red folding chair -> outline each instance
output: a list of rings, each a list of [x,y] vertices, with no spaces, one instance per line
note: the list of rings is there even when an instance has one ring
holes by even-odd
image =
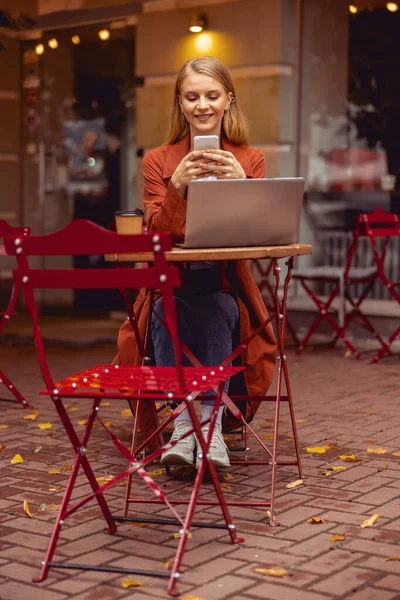
[[[363,213],[358,216],[358,225],[359,235],[365,236],[369,241],[373,251],[373,255],[377,270],[377,277],[383,284],[389,293],[392,299],[400,306],[400,293],[395,289],[400,286],[400,281],[391,281],[387,276],[384,265],[390,240],[396,237],[400,237],[400,219],[399,215],[391,213],[387,213],[381,209],[377,209],[371,213]],[[388,340],[385,343],[374,329],[373,332],[381,344],[381,348],[373,358],[370,363],[377,363],[385,353],[391,353],[390,347],[400,334],[400,324],[398,326]],[[396,276],[400,276],[399,272]]]
[[[348,338],[346,332],[351,322],[356,323],[370,332],[381,345],[381,350],[372,362],[376,362],[382,354],[389,351],[389,347],[399,333],[400,327],[386,343],[370,320],[362,311],[362,304],[375,284],[380,278],[388,288],[393,298],[400,298],[399,294],[394,290],[395,283],[388,281],[383,269],[383,264],[388,243],[391,237],[398,235],[398,216],[386,213],[379,208],[370,214],[363,214],[358,215],[355,229],[352,234],[352,240],[347,255],[345,267],[338,267],[330,265],[323,265],[296,271],[293,275],[293,279],[299,281],[309,297],[312,299],[318,310],[318,314],[305,336],[297,348],[298,355],[306,347],[315,331],[324,318],[334,330],[335,335],[332,341],[333,346],[340,338],[348,349],[358,360],[362,357]],[[372,245],[374,254],[371,266],[367,267],[352,267],[360,237],[367,237]],[[319,296],[312,284],[332,284],[332,290],[328,298]],[[383,239],[382,249],[378,250],[375,240],[378,236]],[[332,304],[337,297],[340,306],[336,309]],[[331,312],[338,313],[338,321],[332,317]],[[347,304],[352,308],[347,310]]]
[[[168,593],[178,595],[176,583],[180,576],[180,568],[191,525],[208,527],[216,524],[193,523],[192,519],[205,470],[209,470],[225,523],[219,526],[227,530],[233,543],[241,541],[232,522],[213,463],[209,460],[208,451],[225,381],[241,371],[243,367],[182,367],[173,294],[173,288],[180,285],[178,269],[167,264],[164,253],[172,248],[171,237],[167,234],[139,235],[118,235],[87,221],[74,221],[63,230],[49,235],[5,238],[6,253],[17,258],[18,267],[14,274],[16,285],[22,287],[26,304],[33,323],[33,332],[46,390],[41,393],[50,396],[76,455],[71,472],[38,581],[45,579],[50,568],[94,570],[127,574],[145,574],[169,579]],[[133,289],[142,287],[160,289],[164,305],[166,324],[170,332],[175,351],[176,367],[158,367],[148,366],[126,367],[99,365],[54,382],[49,369],[38,321],[38,311],[34,294],[34,289]],[[164,524],[178,524],[182,529],[172,573],[112,567],[65,563],[53,561],[62,526],[68,518],[92,499],[96,499],[111,533],[116,531],[116,523],[129,520],[125,516],[113,516],[104,494],[107,490],[134,472],[138,474],[158,499],[163,501],[172,511],[174,520],[162,520]],[[184,436],[196,433],[202,449],[203,458],[198,470],[186,516],[182,518],[146,471],[146,466],[159,457],[164,450],[174,446],[171,442],[141,458],[132,455],[100,418],[100,403],[103,398],[128,402],[138,401],[139,407],[142,403],[168,399],[181,402],[188,409],[194,428]],[[31,256],[54,256],[127,253],[129,252],[150,252],[155,256],[152,266],[123,269],[80,269],[50,268],[31,269],[29,260]],[[99,486],[87,456],[94,420],[98,420],[128,464],[120,473],[103,486]],[[204,440],[193,404],[194,397],[188,392],[194,387],[201,392],[216,387],[217,393],[213,413],[210,420],[209,438]],[[64,399],[92,399],[91,409],[83,435],[76,431],[64,405]],[[84,471],[92,492],[72,505],[71,499],[80,466]]]
[[[1,313],[0,328],[0,336],[12,315],[13,314],[20,290],[20,286],[14,282],[10,301],[5,311]],[[30,232],[30,228],[22,227],[14,227],[10,225],[4,220],[0,220],[0,238],[9,237],[14,239],[18,239],[23,236],[27,236]],[[27,401],[13,384],[3,371],[0,370],[0,383],[6,386],[10,392],[23,407],[29,409],[33,409],[32,405]],[[5,251],[4,246],[0,246],[0,255],[4,255]]]

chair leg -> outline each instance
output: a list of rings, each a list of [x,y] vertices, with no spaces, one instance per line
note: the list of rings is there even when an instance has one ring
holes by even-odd
[[[296,351],[298,355],[305,347],[308,343],[313,333],[324,318],[326,319],[334,331],[347,347],[350,351],[359,360],[361,356],[344,333],[344,328],[340,328],[338,324],[334,320],[329,313],[329,309],[333,301],[339,292],[339,284],[336,284],[327,302],[323,303],[319,299],[305,282],[301,281],[303,287],[307,293],[313,300],[319,310],[319,313],[310,328],[307,334]]]
[[[375,364],[381,359],[384,354],[390,352],[390,346],[400,334],[400,327],[398,327],[389,339],[380,350],[373,358],[370,362],[370,364]]]
[[[10,392],[22,406],[24,408],[33,410],[34,407],[25,399],[19,391],[12,383],[9,378],[5,375],[3,371],[0,370],[0,383],[2,383],[8,388]]]
[[[41,572],[40,576],[33,581],[39,582],[44,580],[47,576],[48,572],[58,541],[61,529],[64,523],[65,518],[75,511],[69,511],[68,507],[80,466],[82,466],[91,487],[108,526],[108,531],[111,533],[115,532],[117,528],[103,494],[97,494],[98,490],[100,489],[86,455],[87,447],[90,436],[97,413],[101,398],[94,400],[82,440],[79,440],[60,397],[53,397],[53,402],[66,432],[75,451],[75,458],[74,462],[58,514]]]

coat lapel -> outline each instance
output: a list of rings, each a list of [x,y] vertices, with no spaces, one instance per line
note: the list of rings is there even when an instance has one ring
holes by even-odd
[[[171,177],[182,160],[189,152],[189,135],[182,140],[169,146],[167,152],[163,170],[163,178],[166,179]],[[253,169],[246,152],[244,146],[238,146],[231,143],[224,137],[222,137],[222,149],[231,152],[242,166],[247,177],[252,177],[254,173]]]

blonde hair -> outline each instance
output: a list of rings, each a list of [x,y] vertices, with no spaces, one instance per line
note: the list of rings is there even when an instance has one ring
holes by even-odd
[[[184,138],[189,132],[189,125],[180,107],[179,100],[179,95],[181,91],[184,79],[191,73],[195,73],[205,75],[214,79],[220,83],[227,94],[232,93],[233,99],[222,120],[222,132],[230,143],[241,145],[248,145],[248,130],[247,121],[237,101],[234,84],[230,73],[227,67],[219,60],[213,57],[207,56],[188,60],[181,68],[177,76],[174,91],[174,97],[170,112],[169,125],[169,129],[164,144],[175,144]]]

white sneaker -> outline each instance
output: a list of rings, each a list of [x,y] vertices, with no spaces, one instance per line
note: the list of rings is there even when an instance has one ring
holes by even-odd
[[[196,444],[196,439],[194,434],[190,434],[184,439],[180,441],[172,448],[165,451],[161,456],[160,462],[169,464],[178,465],[186,464],[190,465],[194,464],[194,451]],[[191,423],[187,421],[179,421],[175,426],[170,442],[178,440],[187,432],[193,428]]]
[[[214,429],[211,442],[209,449],[210,457],[216,467],[230,467],[230,462],[228,454],[228,449],[224,441],[223,435],[217,426]],[[202,455],[202,449],[199,443],[197,441],[197,452],[196,467],[199,468],[201,460],[199,457]],[[204,439],[207,440],[209,428],[209,423],[201,428]]]

